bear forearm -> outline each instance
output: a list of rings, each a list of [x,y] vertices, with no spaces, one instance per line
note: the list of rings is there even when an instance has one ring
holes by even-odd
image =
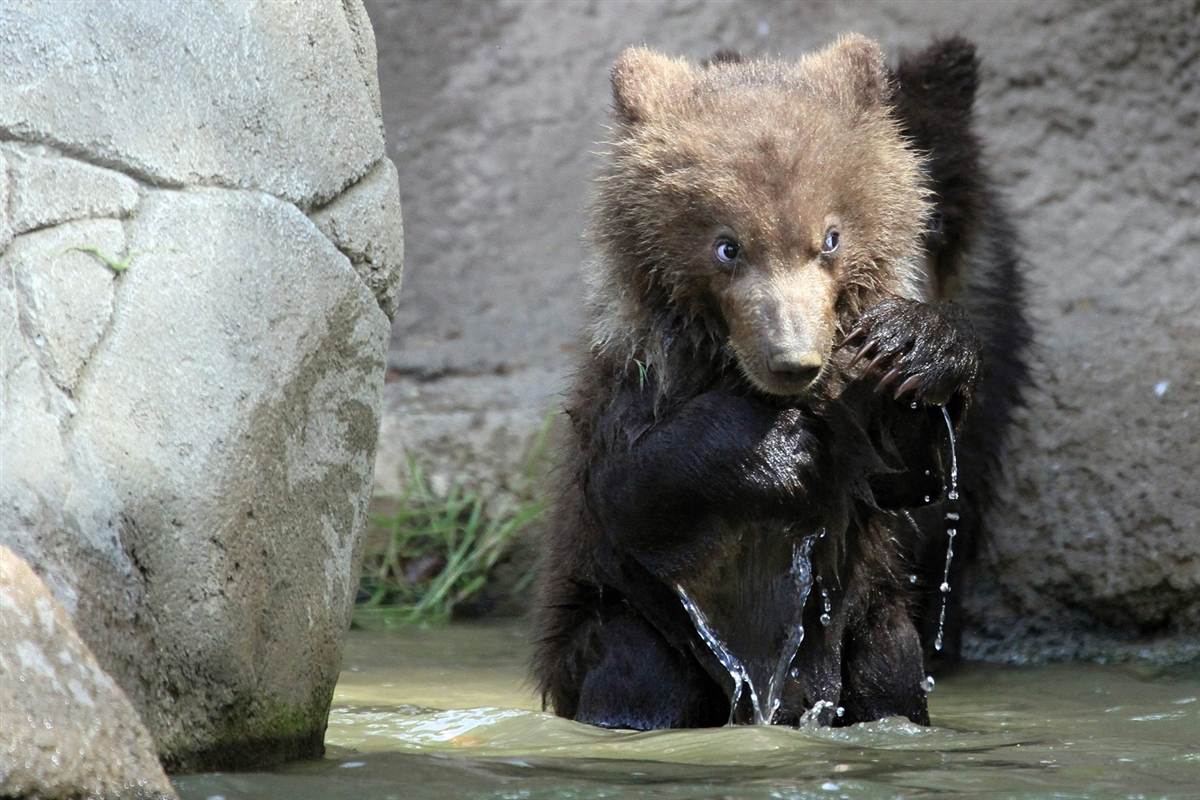
[[[695,399],[672,419],[657,425],[636,442],[620,452],[608,452],[593,462],[587,483],[588,504],[607,534],[629,545],[642,538],[686,537],[686,532],[705,528],[705,521],[728,515],[767,517],[796,516],[809,499],[809,488],[819,471],[820,442],[808,419],[796,409],[779,408],[724,392],[710,392]]]

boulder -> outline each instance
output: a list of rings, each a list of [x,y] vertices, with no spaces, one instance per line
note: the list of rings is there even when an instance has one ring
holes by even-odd
[[[22,2],[0,6],[0,160],[0,454],[0,540],[22,555],[68,611],[81,635],[141,714],[169,770],[256,766],[319,753],[357,582],[359,548],[371,492],[388,334],[402,272],[402,233],[396,171],[385,156],[375,85],[373,39],[360,3],[328,1],[290,5],[269,2],[171,8],[169,26],[140,2],[52,7]]]
[[[0,546],[0,689],[0,796],[55,800],[73,798],[172,798],[176,796],[156,757],[154,742],[125,694],[101,666],[79,636],[68,614],[24,561],[7,548]]]
[[[0,27],[7,45],[0,52],[0,138],[53,146],[93,163],[113,167],[148,182],[171,186],[214,185],[267,191],[305,208],[331,199],[378,162],[384,151],[369,54],[371,39],[363,28],[361,2],[330,0],[284,4],[266,1],[232,5],[172,4],[169,15],[138,0],[120,0],[102,5],[84,3],[51,9],[30,0],[23,0],[0,7]]]

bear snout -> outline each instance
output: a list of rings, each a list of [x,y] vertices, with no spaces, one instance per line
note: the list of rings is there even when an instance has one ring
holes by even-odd
[[[793,384],[806,387],[816,380],[825,361],[817,351],[809,349],[782,347],[773,347],[768,350],[766,361],[768,368],[774,378]]]

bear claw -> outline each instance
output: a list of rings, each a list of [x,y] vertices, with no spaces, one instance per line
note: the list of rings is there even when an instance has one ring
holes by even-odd
[[[842,341],[858,348],[848,363],[847,370],[852,369],[865,358],[870,358],[859,374],[860,379],[876,377],[875,393],[881,394],[888,390],[895,400],[908,399],[934,405],[946,404],[957,395],[969,400],[978,374],[979,346],[974,331],[962,310],[951,304],[932,304],[898,298],[888,298],[865,312],[857,325]]]

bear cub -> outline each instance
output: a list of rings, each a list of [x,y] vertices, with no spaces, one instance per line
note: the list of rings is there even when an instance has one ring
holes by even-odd
[[[723,725],[728,722],[849,724],[896,714],[927,724],[925,651],[931,642],[944,550],[941,528],[948,423],[959,434],[961,461],[994,464],[1024,373],[1020,355],[1028,335],[1020,314],[1020,277],[1010,232],[984,178],[969,121],[976,81],[973,47],[947,39],[890,73],[876,42],[853,34],[795,63],[721,57],[704,68],[639,47],[625,51],[612,68],[615,135],[600,180],[591,233],[599,257],[590,274],[591,342],[565,406],[570,425],[540,577],[534,671],[544,699],[559,715],[603,726],[642,729]],[[978,533],[978,513],[964,510],[960,543],[967,552]],[[961,506],[983,507],[983,483],[963,481]],[[994,429],[972,433],[977,418]]]

